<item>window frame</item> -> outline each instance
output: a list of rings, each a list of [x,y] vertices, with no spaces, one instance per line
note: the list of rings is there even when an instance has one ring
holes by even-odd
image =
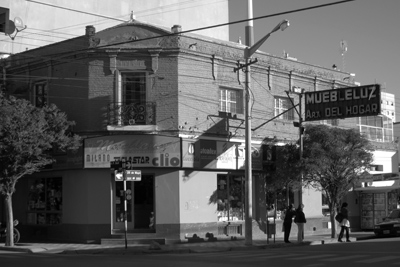
[[[49,96],[49,89],[47,81],[37,81],[35,82],[34,82],[32,87],[33,89],[33,105],[40,108],[45,106],[48,104]],[[39,95],[38,92],[39,87],[42,88],[41,92]],[[41,101],[38,101],[40,97]],[[38,103],[41,102],[40,104]]]
[[[295,116],[292,102],[294,100],[291,98],[286,97],[278,96],[274,96],[274,117],[275,117],[279,115],[280,116],[276,118],[278,119],[290,121],[294,121],[295,120]],[[288,107],[284,107],[283,101],[284,99],[286,103],[287,102]],[[288,111],[286,113],[282,114],[282,113],[286,111]],[[292,101],[290,101],[290,99],[292,99]],[[277,104],[278,102],[278,106]]]
[[[62,177],[42,177],[40,178],[34,178],[29,181],[29,191],[27,209],[27,225],[57,225],[63,223],[63,179]]]
[[[243,175],[221,174],[217,174],[217,208],[218,220],[219,222],[226,221],[243,221],[245,218],[245,187],[245,179]]]
[[[123,71],[125,72],[120,72],[120,81],[121,81],[119,90],[120,100],[121,104],[141,104],[146,103],[147,99],[148,76],[147,72],[141,71]],[[135,90],[129,94],[133,95],[129,98],[131,99],[127,99],[127,95],[128,95],[126,90],[127,84],[126,79],[130,76],[136,78],[136,76],[139,76],[140,82],[139,88],[142,85],[142,89],[141,87],[138,92]],[[139,96],[137,100],[136,96]],[[143,76],[145,77],[140,77]]]
[[[244,114],[244,110],[243,105],[244,107],[243,98],[243,90],[225,87],[220,87],[219,90],[219,111],[228,113],[237,114]],[[234,100],[232,100],[231,93],[234,93]],[[225,95],[224,99],[223,100],[223,95]]]

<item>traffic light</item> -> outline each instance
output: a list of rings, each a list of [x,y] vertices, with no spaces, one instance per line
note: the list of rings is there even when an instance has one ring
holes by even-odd
[[[263,145],[262,148],[262,154],[263,170],[270,172],[272,172],[276,171],[276,146],[272,145]]]

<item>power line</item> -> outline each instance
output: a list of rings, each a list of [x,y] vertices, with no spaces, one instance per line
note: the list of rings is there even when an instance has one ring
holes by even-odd
[[[179,3],[172,4],[166,5],[159,7],[142,10],[135,12],[134,15],[137,16],[138,14],[145,13],[155,10],[156,12],[151,13],[143,15],[143,16],[147,16],[151,15],[158,14],[160,8],[164,9],[178,5],[179,7],[180,8],[171,10],[165,11],[162,13],[173,12],[171,11],[186,9],[181,7],[183,4],[188,3],[192,3],[197,1],[199,2],[202,0],[190,0],[188,1],[179,1]],[[40,4],[47,5],[57,8],[64,9],[75,12],[81,13],[85,13],[85,14],[94,16],[103,17],[105,15],[101,15],[89,12],[83,12],[79,10],[53,5],[37,1],[26,0],[26,1]],[[128,20],[120,19],[120,18],[124,17],[129,16],[129,13],[125,14],[118,17],[113,17],[105,16],[107,19],[113,18],[114,20],[126,22]],[[77,24],[70,26],[58,28],[59,29],[63,29],[80,26],[83,25],[87,25],[87,23],[79,23],[81,24]],[[190,6],[190,8],[207,5],[208,3],[204,4],[203,4],[195,6]],[[52,29],[54,30],[44,30],[42,31],[46,31],[54,33],[56,29]],[[106,19],[105,21],[104,19],[102,23],[106,23]],[[59,33],[61,34],[65,34],[67,33],[61,32]],[[222,2],[226,0],[222,0],[218,2]],[[96,23],[99,24],[99,22]]]
[[[287,14],[293,13],[310,10],[324,7],[334,5],[350,2],[354,1],[356,0],[344,0],[342,1],[334,2],[320,5],[303,8],[288,11],[276,13],[268,15],[247,19],[231,22],[213,25],[194,29],[190,30],[182,31],[178,33],[173,33],[157,36],[150,37],[138,40],[132,40],[121,42],[105,45],[96,48],[100,48],[112,46],[123,44],[132,43],[141,41],[154,39],[171,36],[176,35],[198,31],[206,30],[208,29],[220,27],[227,26],[235,24],[247,22],[253,20],[253,21]]]
[[[150,37],[138,40],[132,40],[121,42],[100,46],[96,48],[103,48],[123,44],[131,43],[148,40],[165,37],[192,32],[205,30],[213,28],[221,27],[246,22],[252,20],[256,20],[268,18],[288,14],[315,9],[330,6],[345,3],[354,1],[356,0],[345,0],[341,1],[335,2],[319,5],[303,8],[282,12],[272,14],[258,17],[231,22],[225,23],[204,27],[178,32],[180,33],[173,33],[162,35]],[[120,21],[126,22],[127,21],[97,14],[91,14],[88,12],[82,11],[83,13],[87,13],[90,15],[98,15],[99,17],[103,17]],[[56,8],[61,8],[61,7],[32,0],[27,0],[25,1],[34,2],[40,4],[50,5]],[[73,11],[76,11],[72,9],[64,8]],[[86,48],[81,50],[87,50]]]
[[[63,7],[47,3],[40,2],[38,1],[30,0],[26,0],[26,1],[35,3],[50,6],[56,8],[67,10],[84,14],[89,15],[100,17],[112,20],[114,20],[122,22],[126,22],[126,20],[124,20],[112,17],[99,14],[95,14],[93,13],[80,10],[73,9],[71,8]]]

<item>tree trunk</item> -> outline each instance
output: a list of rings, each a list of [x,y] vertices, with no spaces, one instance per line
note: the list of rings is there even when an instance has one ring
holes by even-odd
[[[6,239],[5,246],[14,246],[14,240],[13,235],[14,229],[14,225],[13,221],[14,221],[13,217],[12,200],[12,194],[7,194],[5,198],[5,205],[6,215],[7,235]]]
[[[335,218],[336,214],[336,205],[332,203],[333,204],[329,204],[330,214],[331,230],[331,238],[336,238],[337,233],[336,232],[337,227]]]

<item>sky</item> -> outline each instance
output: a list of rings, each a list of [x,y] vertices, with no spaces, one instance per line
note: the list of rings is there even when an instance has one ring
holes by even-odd
[[[343,71],[355,74],[355,80],[363,85],[378,83],[383,87],[382,91],[395,94],[396,114],[396,120],[400,122],[400,0],[356,0],[355,1],[283,15],[275,16],[254,21],[254,42],[258,41],[284,19],[289,20],[291,26],[284,31],[278,31],[271,35],[259,50],[277,56],[282,56],[284,51],[299,61],[323,67],[330,67],[334,64]],[[253,18],[335,2],[340,0],[253,0]],[[229,0],[229,18],[230,22],[247,19],[247,0]],[[230,25],[230,41],[237,41],[240,35],[243,44],[245,39],[245,23]],[[342,57],[341,40],[347,41],[347,51]]]

